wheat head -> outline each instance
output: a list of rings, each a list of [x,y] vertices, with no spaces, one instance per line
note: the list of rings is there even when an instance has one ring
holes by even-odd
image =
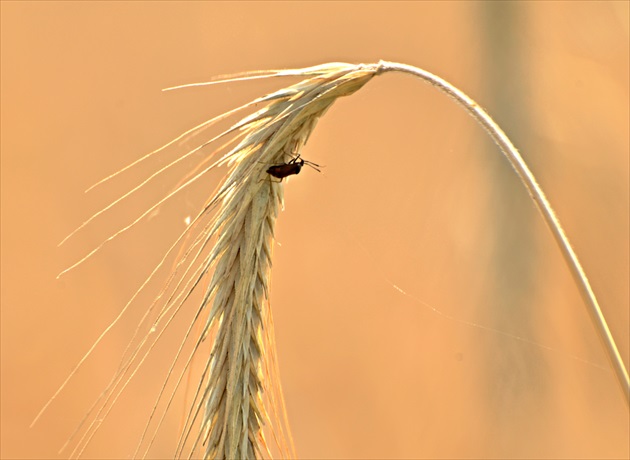
[[[206,366],[207,375],[198,404],[203,407],[203,417],[193,451],[199,443],[205,446],[205,459],[253,459],[272,455],[262,433],[262,425],[273,423],[269,413],[284,412],[282,407],[265,408],[265,399],[276,405],[282,396],[272,375],[276,366],[271,315],[268,298],[274,229],[278,212],[283,200],[283,183],[265,173],[269,165],[286,163],[297,156],[306,142],[318,119],[339,97],[351,94],[370,80],[376,73],[378,67],[341,64],[329,64],[301,70],[274,72],[274,76],[291,74],[307,77],[303,81],[257,100],[267,105],[233,127],[245,133],[242,141],[221,159],[231,165],[231,171],[213,201],[219,199],[222,203],[208,235],[217,235],[216,244],[205,262],[204,273],[214,265],[213,274],[203,301],[202,308],[210,307],[210,312],[201,336],[209,336],[212,328],[216,326],[216,338]],[[293,447],[280,440],[285,455],[294,456]],[[277,438],[283,438],[281,429],[275,431]]]

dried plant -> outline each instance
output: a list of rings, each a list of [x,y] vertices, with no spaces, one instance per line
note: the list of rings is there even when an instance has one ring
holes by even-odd
[[[199,279],[217,262],[201,308],[212,305],[202,336],[207,336],[211,327],[216,324],[218,331],[207,367],[207,378],[198,402],[204,406],[204,415],[195,444],[202,440],[206,458],[256,458],[271,454],[260,429],[268,420],[262,397],[264,392],[273,393],[269,376],[274,363],[273,331],[268,296],[274,226],[282,196],[282,184],[265,173],[270,165],[288,163],[297,157],[319,118],[337,98],[355,92],[375,75],[374,69],[343,65],[328,65],[299,71],[300,75],[309,77],[304,81],[260,99],[269,105],[234,126],[245,133],[244,140],[220,160],[231,162],[234,166],[224,185],[216,196],[222,200],[221,210],[206,235],[219,235],[214,248],[205,261]]]
[[[166,382],[158,398],[167,400],[165,414],[193,357],[207,339],[214,338],[176,453],[177,457],[201,453],[207,459],[272,457],[272,451],[264,435],[263,427],[268,425],[284,458],[295,457],[280,387],[276,362],[272,315],[269,306],[269,293],[274,227],[283,199],[283,183],[267,174],[269,166],[295,162],[319,119],[337,98],[354,93],[375,76],[390,71],[401,71],[422,78],[455,99],[486,129],[513,166],[547,222],[577,282],[627,398],[628,394],[628,375],[582,268],[541,189],[511,142],[486,113],[466,95],[435,75],[409,66],[382,61],[372,65],[333,63],[304,69],[245,73],[185,87],[232,81],[284,76],[299,76],[303,80],[199,125],[134,163],[130,167],[187,136],[193,135],[241,109],[257,105],[263,106],[221,134],[197,147],[155,173],[129,192],[84,223],[78,230],[176,163],[222,137],[233,136],[227,143],[215,150],[215,155],[238,141],[236,146],[186,180],[177,188],[70,268],[84,261],[109,241],[132,226],[182,189],[216,166],[229,165],[229,173],[224,182],[170,249],[138,291],[142,290],[176,247],[183,245],[183,252],[167,284],[142,320],[151,326],[146,336],[137,331],[128,349],[120,369],[98,402],[96,415],[73,453],[79,455],[154,345],[193,292],[211,274],[205,293],[169,372],[169,379],[174,373],[175,363],[182,358],[185,342],[193,336],[193,324],[204,322],[200,332],[167,399]],[[79,366],[129,307],[137,293],[81,361]],[[148,441],[148,424],[140,444],[148,451],[160,425],[159,421],[152,438]]]

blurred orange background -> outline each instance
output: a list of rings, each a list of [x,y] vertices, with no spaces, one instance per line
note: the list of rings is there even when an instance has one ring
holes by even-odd
[[[1,2],[2,297],[1,458],[65,458],[56,453],[111,377],[143,309],[160,289],[157,282],[106,339],[34,428],[28,429],[32,419],[153,268],[173,240],[220,180],[218,173],[206,178],[58,281],[56,276],[169,190],[149,185],[135,204],[123,204],[58,248],[57,244],[88,217],[138,182],[140,175],[123,176],[84,195],[84,189],[194,125],[295,80],[235,83],[162,94],[162,88],[246,70],[303,67],[332,61],[355,62],[397,61],[422,67],[454,83],[487,109],[521,150],[555,208],[589,276],[627,366],[629,357],[629,14],[627,2],[341,2],[189,2]],[[629,458],[629,412],[573,281],[549,233],[511,169],[482,129],[448,98],[410,76],[388,74],[371,81],[355,95],[338,101],[319,122],[302,156],[325,166],[322,175],[308,168],[285,184],[286,206],[278,221],[271,297],[282,381],[298,456],[306,458]],[[86,458],[129,458],[133,453],[180,336],[171,333],[144,366],[84,454]],[[151,457],[172,457],[184,408],[184,400],[172,412]],[[159,159],[142,171],[159,169]]]

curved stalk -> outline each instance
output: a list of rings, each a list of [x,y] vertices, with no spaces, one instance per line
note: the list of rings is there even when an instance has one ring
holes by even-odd
[[[380,61],[379,73],[391,71],[397,71],[411,74],[424,80],[451,97],[465,108],[486,130],[507,158],[531,196],[555,239],[577,285],[585,304],[592,322],[603,344],[627,403],[630,407],[630,381],[628,373],[587,277],[556,215],[539,185],[518,151],[507,136],[486,112],[473,100],[464,93],[443,79],[424,70],[408,65],[384,61]]]

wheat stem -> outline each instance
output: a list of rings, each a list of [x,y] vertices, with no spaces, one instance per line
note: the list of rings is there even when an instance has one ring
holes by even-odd
[[[542,215],[545,222],[552,233],[569,268],[582,297],[592,322],[602,342],[605,351],[610,361],[627,403],[630,405],[630,379],[622,359],[597,300],[582,266],[569,241],[556,215],[536,179],[515,147],[507,136],[488,114],[473,100],[460,90],[441,78],[424,70],[404,64],[380,61],[382,72],[393,71],[399,71],[413,75],[426,81],[451,97],[460,104],[483,126],[511,164],[529,193]]]

